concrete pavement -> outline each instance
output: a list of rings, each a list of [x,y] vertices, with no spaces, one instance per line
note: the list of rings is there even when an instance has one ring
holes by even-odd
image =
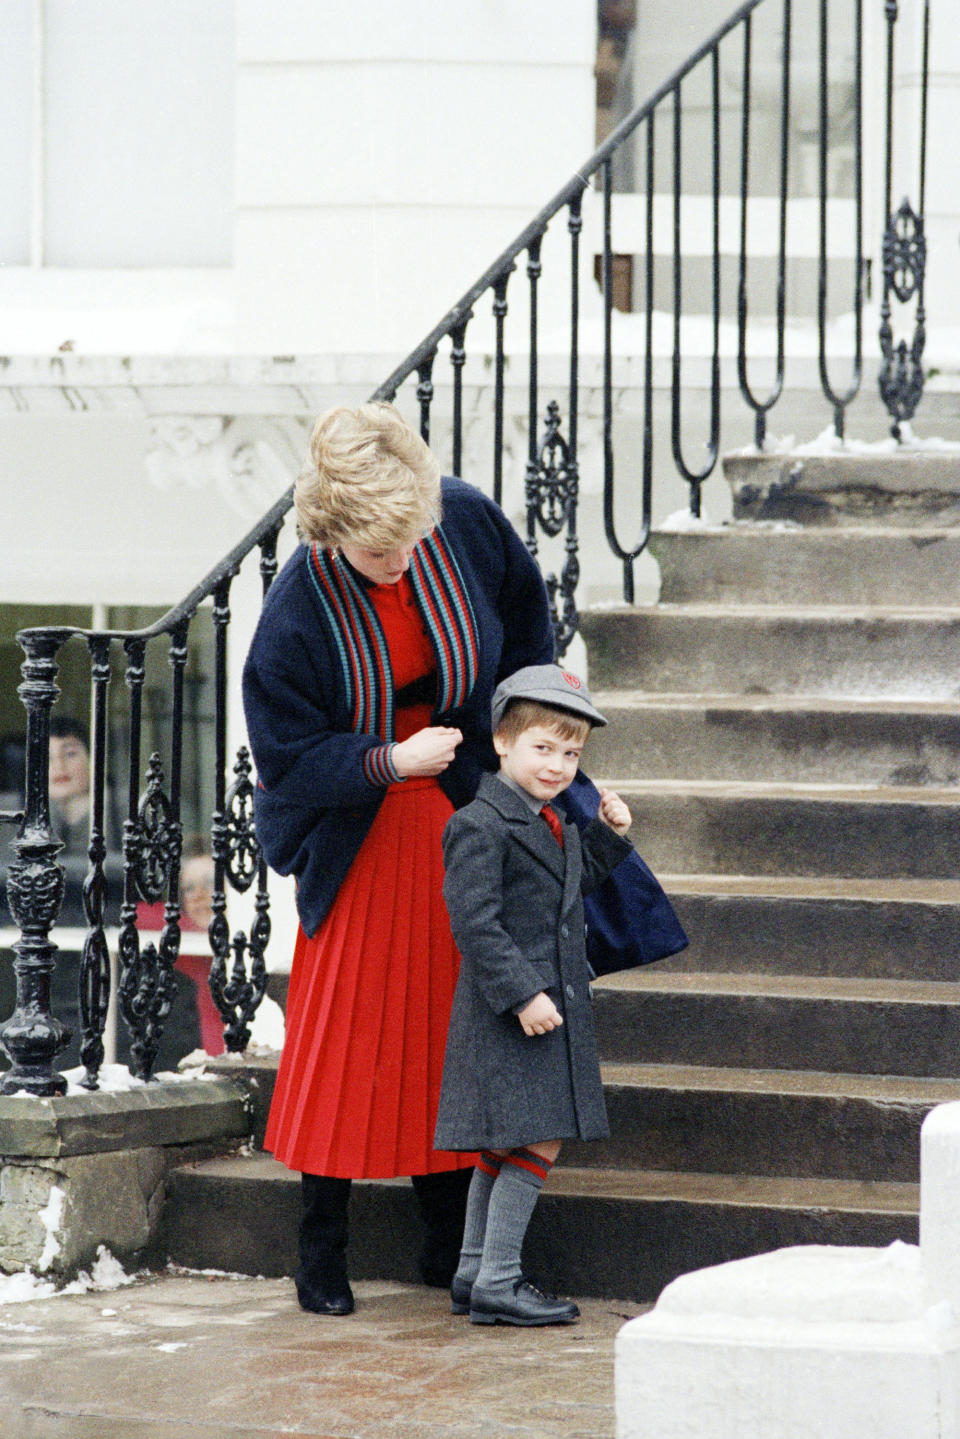
[[[291,1433],[316,1439],[611,1439],[615,1432],[613,1401],[613,1345],[618,1328],[645,1307],[619,1301],[581,1300],[583,1318],[577,1326],[526,1330],[476,1327],[450,1313],[444,1292],[395,1283],[367,1281],[356,1284],[357,1312],[347,1319],[319,1319],[298,1309],[291,1280],[168,1272],[121,1288],[4,1305],[0,1311],[0,1439],[274,1439]]]

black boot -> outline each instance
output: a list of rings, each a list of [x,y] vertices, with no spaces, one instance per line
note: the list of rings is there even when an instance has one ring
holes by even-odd
[[[468,1190],[474,1172],[469,1168],[426,1175],[412,1176],[412,1182],[418,1201],[425,1232],[424,1245],[417,1263],[424,1285],[440,1288],[448,1288],[457,1269],[462,1242]]]
[[[351,1180],[303,1173],[302,1178],[303,1212],[299,1230],[299,1266],[294,1279],[300,1306],[310,1312],[333,1315],[348,1315],[354,1311],[354,1299],[347,1277],[345,1254],[348,1234],[348,1210]]]

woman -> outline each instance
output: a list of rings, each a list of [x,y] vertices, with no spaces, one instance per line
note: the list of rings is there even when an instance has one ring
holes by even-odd
[[[551,661],[554,643],[543,584],[529,554],[497,505],[458,479],[443,478],[429,448],[390,404],[331,410],[314,427],[309,470],[296,482],[295,501],[302,543],[270,589],[245,667],[244,698],[249,736],[257,766],[256,828],[269,863],[282,874],[295,874],[300,922],[287,1000],[287,1032],[266,1134],[266,1147],[304,1178],[297,1289],[301,1306],[317,1313],[349,1314],[354,1308],[344,1260],[350,1179],[412,1176],[427,1234],[419,1268],[425,1282],[445,1287],[456,1267],[473,1156],[434,1151],[432,1145],[450,1006],[459,963],[442,897],[442,831],[451,811],[472,799],[482,772],[497,767],[490,735],[490,701],[498,681],[521,666]]]

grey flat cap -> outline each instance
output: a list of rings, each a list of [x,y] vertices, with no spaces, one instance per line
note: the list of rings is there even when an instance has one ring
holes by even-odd
[[[593,706],[586,684],[575,675],[554,664],[523,667],[499,684],[494,693],[491,706],[492,726],[495,733],[509,702],[516,699],[528,699],[587,718],[594,726],[605,726],[608,720]]]

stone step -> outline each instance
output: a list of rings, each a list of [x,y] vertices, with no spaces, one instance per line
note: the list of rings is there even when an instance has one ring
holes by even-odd
[[[960,951],[960,881],[890,880],[674,874],[658,873],[675,906],[691,942],[688,950],[658,963],[658,971],[707,971],[900,979],[953,980],[957,975],[957,955]]]
[[[679,775],[692,779],[924,786],[956,784],[960,771],[960,715],[955,702],[860,701],[798,696],[730,696],[650,695],[635,690],[593,691],[595,702],[611,723],[591,736],[587,761],[589,772],[664,779]]]
[[[593,987],[600,1056],[606,1062],[719,1066],[747,1069],[799,1070],[951,1079],[958,1074],[957,1055],[960,1050],[960,983],[752,975],[670,973],[652,965],[606,977]]]
[[[588,652],[591,689],[635,689],[651,694],[762,694],[953,701],[960,692],[956,658],[960,650],[960,612],[954,608],[887,609],[876,607],[782,608],[766,605],[660,605],[654,606],[618,606],[583,613],[581,628]]]
[[[872,877],[928,879],[955,877],[960,840],[960,794],[954,789],[715,783],[704,781],[635,781],[606,776],[596,783],[615,787],[630,807],[634,819],[630,837],[654,872]]]
[[[660,601],[671,603],[785,604],[820,605],[826,600],[839,605],[960,606],[960,528],[909,530],[846,527],[834,531],[746,522],[652,533],[649,547],[659,564],[661,575]]]
[[[566,1142],[560,1158],[560,1165],[617,1170],[645,1169],[797,1177],[916,1182],[919,1172],[919,1133],[924,1116],[934,1105],[960,1098],[960,1080],[911,1078],[795,1070],[720,1068],[665,1064],[604,1064],[603,1073],[611,1138],[593,1143]]]
[[[551,1175],[531,1223],[524,1254],[526,1269],[563,1293],[653,1301],[664,1285],[681,1273],[787,1245],[815,1243],[886,1246],[895,1239],[917,1242],[919,1194],[916,1184],[639,1171],[557,1168]],[[300,1201],[299,1178],[268,1157],[257,1154],[210,1161],[178,1169],[169,1177],[164,1232],[170,1261],[187,1267],[272,1276],[292,1274],[296,1265],[295,1240]],[[353,1185],[349,1263],[352,1276],[416,1282],[414,1258],[420,1241],[414,1197],[407,1181],[365,1181]]]

